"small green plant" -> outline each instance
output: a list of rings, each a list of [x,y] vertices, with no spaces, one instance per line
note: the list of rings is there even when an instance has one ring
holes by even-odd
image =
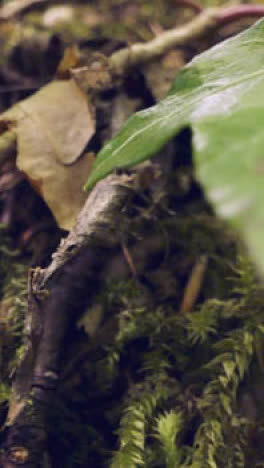
[[[181,449],[177,445],[176,441],[178,435],[182,428],[183,419],[181,413],[172,410],[161,415],[157,419],[157,429],[156,427],[157,434],[156,436],[160,442],[162,449],[163,455],[165,460],[165,464],[166,468],[177,468],[181,466],[182,453]]]

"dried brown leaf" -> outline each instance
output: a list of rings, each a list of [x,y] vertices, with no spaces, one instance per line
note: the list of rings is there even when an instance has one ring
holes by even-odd
[[[50,208],[60,227],[64,229],[70,229],[87,196],[81,189],[91,169],[93,158],[91,153],[80,156],[95,130],[95,124],[88,105],[86,95],[81,91],[73,80],[66,81],[55,81],[44,87],[31,97],[17,104],[4,114],[3,119],[10,119],[16,122],[15,133],[16,131],[18,148],[17,167],[26,174],[28,178],[44,199]]]
[[[71,164],[78,158],[95,131],[95,126],[91,111],[88,105],[87,98],[73,80],[66,81],[55,81],[45,86],[31,97],[21,101],[3,115],[4,119],[8,118],[17,122],[17,130],[22,124],[26,132],[27,125],[31,120],[30,127],[35,132],[31,134],[32,145],[37,149],[52,152],[57,160],[65,164]]]

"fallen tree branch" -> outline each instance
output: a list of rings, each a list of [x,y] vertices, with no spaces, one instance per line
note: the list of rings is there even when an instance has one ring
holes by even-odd
[[[5,440],[1,462],[4,468],[15,468],[21,464],[21,452],[24,457],[23,468],[46,468],[49,458],[47,436],[49,424],[47,415],[52,407],[56,389],[61,377],[61,364],[68,331],[84,309],[91,305],[105,275],[105,266],[117,252],[120,247],[122,233],[121,224],[127,225],[124,209],[135,192],[142,168],[138,167],[128,174],[113,174],[98,183],[91,193],[84,207],[81,211],[75,226],[66,239],[62,241],[49,267],[45,270],[35,269],[30,279],[28,315],[26,322],[27,339],[26,352],[16,373],[5,431]],[[156,163],[164,165],[164,171],[159,176],[157,183],[161,190],[170,171],[170,163],[174,150],[174,145],[168,144],[162,154],[156,157]],[[126,262],[121,262],[120,275],[127,267]],[[139,261],[144,263],[144,254],[142,260],[141,255]],[[161,241],[159,237],[154,246]]]
[[[65,263],[73,257],[84,247],[88,245],[104,245],[110,248],[117,244],[117,232],[114,228],[117,215],[122,208],[124,201],[130,192],[130,186],[133,187],[136,175],[130,177],[124,176],[118,176],[114,174],[99,182],[89,196],[77,219],[76,224],[66,239],[62,239],[60,246],[53,255],[52,262],[46,269],[39,272],[38,278],[35,279],[34,286],[34,292],[45,289],[47,283],[55,272],[61,269]],[[118,231],[118,223],[116,227]]]
[[[112,175],[96,186],[80,214],[75,228],[62,243],[48,270],[36,270],[31,281],[28,314],[26,321],[27,340],[26,351],[16,373],[5,431],[6,435],[1,462],[2,468],[14,468],[21,465],[21,454],[23,454],[23,466],[29,468],[44,467],[48,460],[47,441],[47,412],[52,406],[53,397],[59,377],[64,340],[70,325],[87,302],[91,301],[96,291],[102,268],[107,258],[106,251],[119,243],[118,233],[122,208],[127,202],[135,176],[128,177]]]

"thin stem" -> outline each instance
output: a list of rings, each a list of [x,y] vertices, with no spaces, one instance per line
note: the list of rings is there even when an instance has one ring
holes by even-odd
[[[240,6],[228,7],[230,8],[225,8],[219,11],[218,16],[218,24],[220,25],[224,25],[234,21],[239,20],[246,17],[263,17],[264,15],[264,6],[260,5],[238,5]]]
[[[110,58],[110,65],[114,74],[121,76],[131,68],[146,62],[153,60],[175,47],[183,45],[206,34],[217,26],[220,9],[216,8],[208,8],[198,15],[191,21],[181,27],[166,31],[147,43],[137,43],[129,47],[120,50],[114,53]]]
[[[35,5],[42,4],[40,3],[44,3],[48,0],[14,0],[10,2],[1,7],[0,12],[0,20],[8,20],[17,15],[21,13],[25,10]]]

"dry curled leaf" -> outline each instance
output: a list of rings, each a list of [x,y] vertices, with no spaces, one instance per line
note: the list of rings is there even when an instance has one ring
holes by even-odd
[[[95,131],[95,125],[91,110],[88,105],[86,96],[80,89],[72,79],[67,81],[55,81],[45,86],[31,97],[21,101],[3,115],[4,119],[8,118],[16,122],[16,132],[21,133],[21,127],[23,127],[23,131],[27,133],[27,124],[36,132],[29,135],[32,143],[32,148],[28,148],[31,152],[34,146],[39,150],[52,152],[57,160],[65,164],[71,164],[78,158]]]
[[[25,173],[32,184],[39,192],[50,208],[60,227],[67,230],[71,228],[87,196],[82,192],[82,186],[91,170],[93,157],[91,153],[80,156],[95,131],[95,124],[85,95],[73,80],[66,81],[55,81],[44,87],[31,97],[18,103],[3,115],[3,119],[10,119],[16,122],[16,127],[12,130],[16,132],[18,149],[17,164],[18,168]]]
[[[62,229],[69,230],[73,227],[77,216],[85,201],[87,196],[82,189],[84,183],[86,179],[86,174],[91,172],[92,167],[94,160],[94,153],[85,153],[76,163],[71,166],[64,165],[59,162],[50,155],[35,160],[34,156],[23,161],[23,170],[21,164],[18,163],[19,168],[25,172],[29,178],[31,184],[43,198],[51,210],[58,224]],[[30,142],[25,138],[19,138],[23,155]]]

